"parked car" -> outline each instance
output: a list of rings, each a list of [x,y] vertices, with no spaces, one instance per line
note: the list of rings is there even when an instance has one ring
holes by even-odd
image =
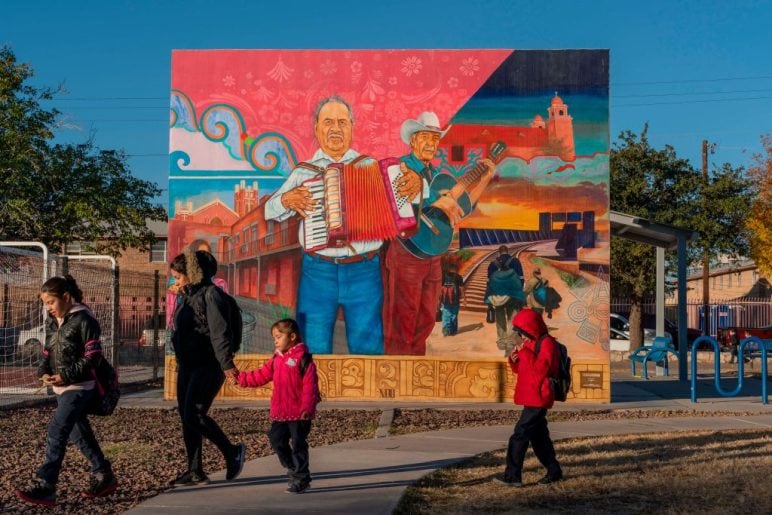
[[[146,322],[140,338],[138,342],[139,346],[152,346],[154,330],[153,317],[150,317]],[[159,312],[157,320],[158,320],[158,331],[157,335],[156,346],[164,347],[166,341],[166,328],[165,324],[166,318],[165,312]]]
[[[629,314],[625,313],[610,313],[610,330],[616,329],[616,335],[624,334],[629,341]],[[642,314],[642,323],[644,327],[643,345],[650,345],[656,335],[656,318],[654,315]],[[664,319],[664,331],[670,335],[675,348],[678,349],[678,326],[669,319]],[[687,328],[687,340],[689,345],[702,335],[701,331],[691,328]],[[706,346],[703,348],[710,348]]]
[[[0,357],[5,361],[18,360],[28,358],[35,358],[39,356],[42,351],[45,341],[45,328],[42,324],[35,327],[24,329],[18,326],[16,327],[0,328]]]
[[[19,331],[16,350],[17,356],[21,356],[25,358],[32,357],[36,357],[41,355],[45,344],[45,326],[42,324],[33,328]]]

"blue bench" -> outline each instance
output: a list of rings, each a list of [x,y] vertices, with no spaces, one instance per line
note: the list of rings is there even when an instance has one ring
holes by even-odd
[[[636,363],[642,364],[643,374],[642,372],[643,379],[648,379],[647,362],[663,363],[664,375],[669,377],[668,353],[672,353],[678,360],[678,355],[669,336],[658,336],[653,339],[652,344],[648,346],[644,345],[632,352],[628,358],[631,363],[632,375],[636,376]]]

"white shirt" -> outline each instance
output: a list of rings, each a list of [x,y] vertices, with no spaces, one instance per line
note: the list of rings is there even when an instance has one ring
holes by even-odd
[[[281,202],[282,194],[299,186],[304,182],[317,176],[314,172],[305,168],[299,167],[294,169],[279,189],[278,188],[264,206],[264,215],[266,220],[283,221],[298,213],[293,210],[285,208]],[[316,251],[318,254],[331,257],[348,257],[365,253],[379,249],[382,245],[382,240],[365,240],[351,243],[351,247],[333,248],[327,248]],[[309,162],[314,165],[323,168],[332,163],[349,163],[360,155],[357,151],[350,149],[344,154],[340,160],[335,160],[319,148],[314,154]],[[304,250],[304,220],[299,223],[298,239]]]

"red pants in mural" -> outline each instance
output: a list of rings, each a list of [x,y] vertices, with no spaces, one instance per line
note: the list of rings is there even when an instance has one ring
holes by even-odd
[[[384,288],[383,318],[385,355],[426,355],[426,341],[434,327],[442,280],[441,256],[424,259],[415,257],[398,241],[392,241],[386,250],[383,270]]]

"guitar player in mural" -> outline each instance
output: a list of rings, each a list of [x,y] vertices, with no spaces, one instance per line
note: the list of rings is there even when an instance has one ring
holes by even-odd
[[[412,237],[390,241],[385,252],[383,276],[384,282],[384,302],[383,317],[385,352],[391,355],[426,355],[426,341],[433,329],[442,283],[441,259],[448,247],[456,226],[465,217],[472,213],[479,197],[493,176],[495,165],[491,159],[481,159],[472,171],[465,174],[466,181],[457,181],[449,174],[441,173],[431,163],[438,150],[440,140],[448,129],[442,130],[437,115],[432,112],[423,112],[415,120],[409,119],[402,124],[400,134],[402,140],[412,150],[400,159],[408,169],[419,173],[423,182],[422,194],[415,197],[416,210],[419,214],[418,233]]]
[[[299,239],[303,252],[297,297],[296,318],[310,351],[315,354],[331,354],[333,350],[333,333],[339,306],[343,308],[348,349],[351,354],[383,355],[382,290],[380,259],[381,239],[369,239],[361,241],[348,241],[339,246],[311,246],[309,236],[318,211],[319,200],[315,199],[308,181],[318,178],[330,165],[337,163],[352,164],[363,159],[357,151],[351,148],[354,121],[351,106],[342,98],[334,96],[319,101],[314,118],[314,134],[320,147],[309,161],[299,164],[265,204],[265,220],[282,221],[299,214],[305,219],[299,224]],[[420,191],[421,181],[417,174],[407,171],[397,185],[397,192],[412,199]],[[380,199],[358,198],[359,203],[373,202]]]

